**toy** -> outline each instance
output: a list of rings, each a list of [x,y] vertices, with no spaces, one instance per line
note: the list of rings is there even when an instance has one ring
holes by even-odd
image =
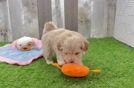
[[[86,76],[91,72],[96,73],[100,73],[100,70],[98,69],[94,70],[90,70],[88,67],[76,64],[71,63],[67,64],[64,64],[62,67],[56,63],[53,63],[52,65],[60,69],[64,75],[71,77],[82,77]]]
[[[15,48],[22,51],[28,51],[33,49],[34,48],[42,49],[40,48],[42,48],[42,44],[41,40],[37,39],[38,38],[33,38],[25,36],[22,37],[12,42],[11,45],[12,48]]]

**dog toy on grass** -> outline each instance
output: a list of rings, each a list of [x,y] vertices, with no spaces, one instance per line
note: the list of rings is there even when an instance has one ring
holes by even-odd
[[[60,69],[64,75],[71,77],[82,77],[86,76],[91,72],[95,73],[99,73],[102,72],[98,69],[94,70],[89,70],[91,69],[85,66],[80,65],[71,63],[67,64],[64,64],[62,67],[56,63],[53,63],[52,65]]]

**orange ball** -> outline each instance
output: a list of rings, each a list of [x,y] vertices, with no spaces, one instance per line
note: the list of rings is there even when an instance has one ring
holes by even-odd
[[[70,64],[72,63],[68,64],[64,64],[61,69],[61,70],[66,76],[75,77],[83,77],[88,75],[89,73],[89,68],[88,67],[76,64]]]

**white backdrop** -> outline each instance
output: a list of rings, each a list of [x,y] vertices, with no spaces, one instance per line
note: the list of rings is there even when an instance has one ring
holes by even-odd
[[[115,25],[114,36],[116,39],[121,41],[129,45],[130,46],[134,47],[134,0],[122,0],[124,1],[120,0],[117,0],[116,16]]]

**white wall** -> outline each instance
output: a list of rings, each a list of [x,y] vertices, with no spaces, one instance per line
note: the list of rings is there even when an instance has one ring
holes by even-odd
[[[91,12],[92,6],[92,0],[78,0],[78,32],[85,36],[87,38],[92,37],[90,36],[91,30],[91,18],[92,10]]]
[[[116,17],[115,25],[114,36],[117,40],[119,40],[133,47],[134,47],[134,1],[132,0],[127,0],[121,1],[123,0],[117,0],[117,4]]]
[[[107,15],[108,17],[107,8],[107,1],[105,0],[93,0],[93,8],[92,6],[93,9],[91,17],[91,37],[106,37],[107,35]]]
[[[77,0],[79,1],[78,4],[78,21],[79,25],[78,23],[79,28],[78,31],[86,37],[88,38],[91,37],[98,37],[96,38],[104,37],[113,36],[114,24],[115,20],[116,4],[116,0]]]

